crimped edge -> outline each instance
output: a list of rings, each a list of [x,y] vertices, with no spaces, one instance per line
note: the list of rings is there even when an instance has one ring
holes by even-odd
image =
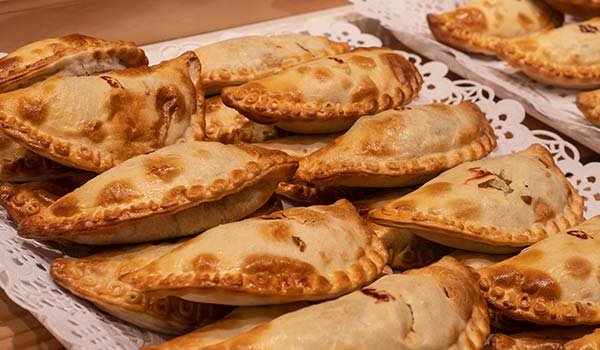
[[[494,226],[482,226],[472,222],[465,223],[461,220],[436,215],[428,213],[404,211],[394,208],[386,207],[370,211],[369,216],[374,222],[387,226],[419,230],[434,230],[444,236],[465,239],[493,246],[504,246],[519,247],[531,244],[578,224],[583,220],[583,199],[554,162],[552,156],[545,147],[535,143],[525,150],[516,153],[533,155],[559,176],[567,193],[567,206],[559,216],[540,225],[525,229],[519,232],[513,232]],[[510,240],[502,239],[510,236]]]
[[[216,293],[227,296],[239,296],[247,293],[255,297],[273,297],[281,302],[285,302],[305,300],[321,300],[325,297],[335,297],[351,291],[375,279],[382,271],[388,260],[388,251],[384,244],[374,232],[366,220],[361,217],[356,209],[349,201],[343,199],[331,205],[340,207],[351,208],[355,213],[361,229],[363,233],[369,236],[363,255],[354,263],[348,266],[346,271],[342,270],[334,271],[330,280],[316,272],[308,276],[303,276],[302,281],[296,281],[293,276],[236,273],[220,274],[197,273],[193,272],[180,275],[169,275],[165,278],[160,279],[146,275],[136,276],[136,271],[121,276],[121,280],[131,284],[144,292],[160,295],[183,296],[191,294],[199,294]],[[285,210],[262,216],[268,218],[280,216],[285,217]],[[265,277],[269,279],[269,288],[262,285],[258,287],[255,281],[260,280],[264,281]]]
[[[375,114],[381,111],[409,103],[416,98],[423,83],[423,79],[419,72],[412,62],[390,49],[380,48],[358,48],[347,53],[358,53],[368,51],[381,51],[381,55],[391,55],[403,61],[409,70],[405,77],[406,83],[397,82],[400,86],[394,90],[394,97],[384,93],[377,98],[358,102],[342,104],[343,103],[321,102],[317,103],[301,102],[293,104],[288,101],[280,102],[277,98],[273,97],[269,91],[264,88],[257,89],[251,86],[249,90],[245,85],[229,87],[222,90],[222,99],[224,104],[237,110],[249,119],[258,123],[269,124],[288,120],[293,121],[303,120],[308,121],[325,121],[335,119],[355,119],[362,116]]]
[[[406,176],[409,182],[403,185],[414,185],[415,183],[409,181],[415,176],[433,176],[444,170],[449,169],[464,162],[481,159],[496,148],[496,137],[483,112],[474,105],[467,102],[467,106],[480,116],[484,129],[483,134],[473,140],[469,144],[442,154],[425,155],[421,157],[383,162],[372,160],[354,163],[338,162],[328,162],[323,170],[317,171],[308,170],[303,164],[309,162],[314,158],[336,147],[335,141],[299,161],[299,167],[295,175],[296,180],[302,181],[321,186],[328,186],[338,184],[342,184],[346,181],[356,179],[361,183],[367,178],[374,180],[379,179],[383,182],[388,181],[399,181],[399,177]]]
[[[58,219],[53,216],[49,218],[42,215],[33,216],[23,221],[18,227],[18,234],[23,237],[42,239],[51,239],[57,236],[57,233],[83,233],[96,231],[102,228],[114,227],[125,223],[143,219],[154,215],[175,213],[202,203],[217,201],[228,195],[235,193],[255,184],[272,173],[287,172],[291,175],[297,166],[297,160],[280,151],[268,150],[245,143],[230,145],[236,147],[258,158],[254,161],[247,162],[245,169],[232,169],[225,178],[214,179],[209,185],[179,186],[176,198],[171,201],[164,200],[159,203],[153,201],[138,203],[132,203],[129,207],[116,209],[104,208],[97,212]]]
[[[576,101],[577,106],[587,119],[595,125],[600,127],[600,90],[596,90],[594,91],[584,92],[577,94]]]
[[[315,205],[329,204],[334,202],[343,198],[348,199],[363,196],[366,191],[360,188],[344,187],[321,187],[311,186],[307,184],[291,182],[280,182],[277,187],[276,193],[292,200],[309,203]]]

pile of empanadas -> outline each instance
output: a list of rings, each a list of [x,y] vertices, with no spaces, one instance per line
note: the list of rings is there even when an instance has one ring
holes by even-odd
[[[481,349],[490,335],[490,325],[526,332],[525,336],[495,335],[491,343],[499,350],[533,342],[592,343],[598,337],[592,328],[580,331],[582,339],[550,339],[531,324],[569,326],[600,324],[599,257],[595,244],[600,241],[599,217],[583,224],[583,201],[544,147],[535,145],[514,154],[485,158],[496,146],[496,137],[483,111],[473,102],[406,106],[418,96],[423,80],[416,67],[399,53],[385,48],[354,49],[323,37],[293,35],[244,37],[211,44],[148,68],[144,52],[134,45],[74,35],[32,43],[0,60],[0,132],[3,139],[0,198],[21,237],[61,243],[108,246],[96,254],[76,259],[66,257],[53,260],[50,272],[57,284],[112,315],[141,327],[180,337],[144,349],[433,349],[456,350]],[[515,36],[559,24],[554,12],[548,12],[523,31],[515,29]],[[470,43],[491,50],[502,43],[480,38]],[[525,11],[537,11],[531,2],[516,2]],[[283,209],[281,198],[294,204]],[[520,18],[512,9],[505,16]]]
[[[464,5],[450,12],[439,14],[428,14],[427,20],[433,35],[438,41],[465,52],[492,55],[507,62],[531,78],[549,85],[588,90],[600,87],[600,16],[600,2],[595,0],[471,0]],[[600,90],[579,92],[577,99],[577,105],[582,112],[593,124],[600,126]],[[564,14],[576,16],[587,20],[562,26]]]

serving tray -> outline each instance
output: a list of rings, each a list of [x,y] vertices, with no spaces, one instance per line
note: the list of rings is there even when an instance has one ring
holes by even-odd
[[[546,85],[532,80],[506,63],[484,55],[465,54],[435,40],[430,31],[426,19],[426,13],[438,13],[448,11],[464,4],[466,0],[449,1],[445,0],[404,0],[400,1],[378,0],[351,0],[355,5],[355,10],[362,15],[376,19],[389,30],[405,45],[431,59],[444,62],[456,73],[464,77],[480,81],[493,88],[500,97],[514,99],[522,103],[530,115],[599,153],[600,153],[600,129],[587,120],[575,105],[576,94],[582,90],[565,89]],[[574,22],[573,18],[567,16],[565,23]]]
[[[48,273],[51,260],[64,254],[71,256],[82,256],[92,253],[91,248],[57,246],[19,238],[12,224],[6,217],[6,213],[0,209],[0,286],[13,301],[30,311],[61,342],[69,349],[77,350],[110,349],[134,350],[144,345],[164,341],[164,336],[137,328],[99,311],[89,303],[66,292],[53,283]],[[525,117],[525,109],[518,101],[506,99],[495,101],[495,91],[489,87],[470,80],[450,80],[447,76],[449,70],[446,64],[435,61],[424,63],[418,55],[402,53],[415,63],[424,78],[423,90],[415,104],[422,104],[437,101],[453,104],[466,100],[474,101],[486,112],[498,138],[498,148],[492,155],[506,154],[523,149],[533,143],[541,143],[551,151],[562,170],[569,174],[572,182],[582,195],[586,197],[587,218],[600,213],[600,163],[581,164],[577,148],[554,133],[544,130],[531,130],[522,124]],[[334,40],[345,41],[354,46],[381,46],[382,41],[377,36],[363,32],[354,24],[344,19],[349,17],[351,9],[342,8],[236,28],[230,30],[163,42],[143,47],[152,64],[175,56],[182,52],[204,44],[232,37],[251,34],[272,34],[288,32],[299,32],[328,36]],[[372,34],[379,32],[377,28],[373,28]]]

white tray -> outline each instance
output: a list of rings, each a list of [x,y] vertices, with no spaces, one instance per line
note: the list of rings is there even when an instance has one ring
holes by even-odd
[[[0,210],[0,285],[13,301],[32,312],[51,333],[69,349],[79,350],[110,349],[137,349],[143,345],[163,341],[164,336],[139,329],[99,311],[89,303],[73,296],[59,288],[49,277],[48,270],[50,261],[64,253],[71,256],[89,253],[88,251],[61,251],[62,247],[44,245],[40,243],[19,238],[4,212]],[[600,197],[600,163],[591,163],[584,166],[579,162],[579,153],[576,147],[562,139],[556,134],[543,130],[530,130],[522,124],[525,114],[524,106],[513,100],[502,100],[495,102],[495,93],[491,88],[469,80],[449,80],[446,76],[448,68],[444,63],[438,62],[421,63],[420,56],[408,55],[415,63],[424,77],[424,88],[417,104],[439,101],[457,103],[463,100],[475,101],[487,114],[498,137],[498,148],[493,155],[504,154],[523,149],[533,143],[541,143],[551,151],[562,170],[572,175],[571,180],[581,194],[587,197],[587,216],[600,213],[600,198],[593,199],[594,193]],[[152,63],[156,63],[202,44],[234,36],[255,33],[268,34],[286,32],[307,32],[311,34],[327,35],[336,40],[345,41],[358,46],[381,46],[381,39],[367,33],[363,33],[354,25],[344,20],[350,14],[348,8],[341,8],[203,35],[169,41],[144,47]]]

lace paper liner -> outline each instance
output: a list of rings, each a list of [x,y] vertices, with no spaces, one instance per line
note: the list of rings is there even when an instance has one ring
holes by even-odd
[[[0,285],[11,299],[31,312],[60,341],[68,348],[73,350],[112,349],[133,350],[145,345],[164,341],[166,337],[128,324],[98,310],[90,303],[74,296],[60,288],[51,280],[48,271],[51,260],[64,254],[71,256],[83,256],[91,253],[91,249],[49,245],[19,238],[11,222],[7,219],[4,211],[0,209]],[[600,171],[600,163],[592,163],[584,166],[580,163],[578,149],[553,133],[543,130],[530,130],[522,124],[525,114],[524,106],[513,100],[502,100],[494,103],[495,93],[491,88],[469,80],[449,80],[446,76],[449,70],[445,64],[440,62],[429,62],[424,64],[418,55],[402,53],[415,63],[424,77],[424,83],[420,98],[414,103],[421,104],[439,101],[454,104],[464,100],[474,101],[486,112],[498,137],[498,148],[493,154],[504,154],[523,149],[533,143],[541,143],[551,150],[561,169],[572,175],[571,180],[580,192],[588,198],[600,197],[600,179],[595,180]],[[215,41],[248,34],[272,34],[290,32],[304,32],[316,35],[325,35],[336,40],[348,42],[355,46],[381,46],[381,40],[375,36],[362,32],[351,23],[339,19],[339,12],[325,11],[331,15],[308,19],[307,15],[280,21],[275,21],[260,25],[248,26],[232,30],[170,41],[144,47],[152,64],[171,58],[184,51]],[[600,213],[600,199],[587,201],[587,216]]]

